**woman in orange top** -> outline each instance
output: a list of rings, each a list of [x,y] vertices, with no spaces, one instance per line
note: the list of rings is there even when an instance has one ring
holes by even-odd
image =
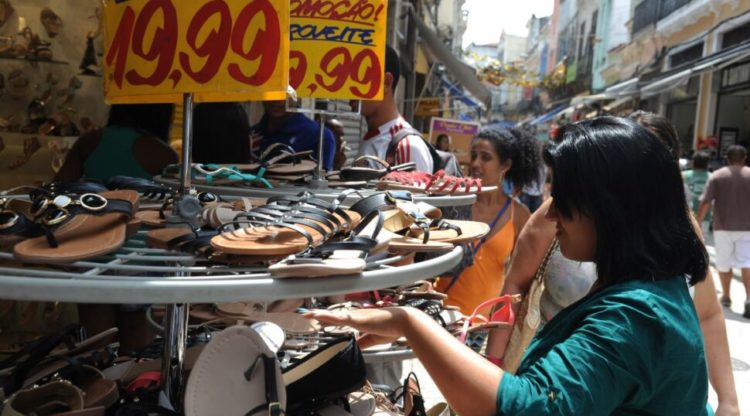
[[[486,237],[468,247],[468,257],[473,257],[473,262],[459,273],[451,277],[441,277],[437,283],[437,289],[449,296],[445,304],[458,306],[464,314],[471,314],[480,303],[497,296],[504,284],[505,264],[513,249],[518,234],[530,216],[529,210],[515,199],[503,192],[503,179],[508,179],[513,185],[514,189],[520,189],[536,179],[541,161],[537,141],[525,133],[517,130],[504,130],[488,129],[480,132],[473,140],[471,151],[471,175],[482,180],[484,185],[497,185],[497,191],[477,195],[477,201],[472,205],[471,220],[484,222],[490,225],[491,231]],[[486,317],[490,307],[482,313]]]

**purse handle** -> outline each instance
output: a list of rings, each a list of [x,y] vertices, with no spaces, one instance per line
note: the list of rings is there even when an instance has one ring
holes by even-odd
[[[552,242],[535,274],[534,279],[541,282],[544,278],[551,255],[559,246],[559,243],[556,237],[555,237]]]

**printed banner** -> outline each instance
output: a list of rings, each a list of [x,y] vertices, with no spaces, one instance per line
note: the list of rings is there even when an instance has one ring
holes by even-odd
[[[387,12],[387,0],[290,0],[291,21],[290,26],[291,50],[289,55],[290,65],[290,84],[301,97],[378,100],[382,98]]]
[[[454,152],[460,164],[467,165],[470,163],[471,140],[477,135],[480,129],[480,123],[433,117],[430,124],[430,130],[429,139],[430,143],[436,144],[437,137],[443,134],[448,135],[450,142],[450,151]]]
[[[274,0],[219,0],[201,1],[167,0],[104,0],[105,40],[104,77],[105,95],[111,103],[166,102],[179,102],[183,93],[195,93],[194,101],[227,101],[284,99],[288,82],[289,28],[289,2]]]

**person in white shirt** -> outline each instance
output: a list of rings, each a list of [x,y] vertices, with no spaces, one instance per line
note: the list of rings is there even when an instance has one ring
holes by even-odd
[[[401,117],[395,101],[394,92],[400,78],[400,66],[398,54],[392,47],[386,45],[383,100],[379,101],[362,101],[362,114],[366,121],[369,129],[360,146],[359,156],[368,155],[387,161],[391,166],[409,162],[414,162],[418,171],[433,173],[434,163],[427,144],[420,136],[410,135],[401,140],[391,154],[387,154],[392,139],[396,133],[405,128],[412,129],[411,125]],[[357,101],[351,101],[352,110],[357,111]],[[371,161],[367,161],[374,168],[382,168]]]

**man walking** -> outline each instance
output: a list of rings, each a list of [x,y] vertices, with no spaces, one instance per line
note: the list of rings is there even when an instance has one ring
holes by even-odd
[[[716,266],[720,276],[723,293],[721,299],[722,305],[727,306],[731,305],[730,292],[730,285],[732,277],[732,268],[740,268],[746,293],[743,317],[750,319],[750,168],[745,165],[747,158],[747,151],[743,146],[733,145],[727,149],[727,158],[729,165],[714,172],[710,177],[703,193],[697,219],[699,223],[703,221],[709,211],[711,203],[714,203],[713,223],[716,254]]]

